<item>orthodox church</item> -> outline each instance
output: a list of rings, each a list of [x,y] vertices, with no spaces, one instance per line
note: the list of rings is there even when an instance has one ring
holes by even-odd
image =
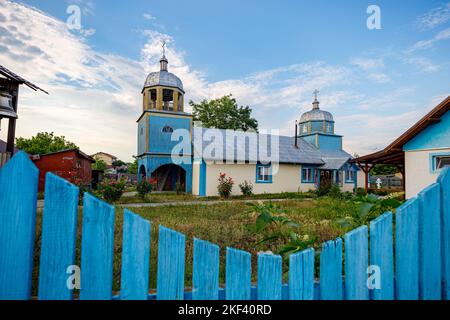
[[[200,196],[212,196],[218,194],[217,189],[219,174],[224,173],[234,180],[233,194],[240,194],[238,185],[245,181],[252,183],[254,193],[272,193],[306,191],[314,189],[323,184],[335,183],[341,187],[343,191],[352,191],[363,183],[362,179],[358,179],[358,168],[350,163],[351,155],[343,150],[342,143],[343,137],[335,133],[335,124],[332,114],[320,108],[316,90],[311,110],[304,113],[296,124],[293,136],[276,136],[268,134],[205,128],[194,126],[192,115],[184,111],[184,90],[182,81],[175,75],[168,71],[168,61],[164,53],[160,61],[160,71],[149,73],[142,90],[143,112],[137,121],[138,127],[138,169],[140,178],[155,178],[160,191],[182,190]],[[183,147],[179,147],[180,143],[177,132],[186,132]],[[271,149],[271,157],[264,157],[261,149]]]

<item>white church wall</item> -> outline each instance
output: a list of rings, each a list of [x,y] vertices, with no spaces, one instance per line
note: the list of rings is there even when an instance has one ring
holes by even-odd
[[[192,194],[195,195],[199,195],[200,189],[200,165],[199,163],[194,161],[193,163],[192,170]]]
[[[305,192],[315,188],[313,184],[301,184],[300,177],[300,165],[280,164],[278,172],[272,175],[272,183],[256,183],[256,164],[220,164],[209,162],[207,163],[206,186],[206,196],[214,196],[218,195],[217,189],[219,174],[221,173],[225,173],[235,181],[232,192],[233,195],[241,195],[239,184],[246,180],[252,183],[254,187],[253,194],[269,193],[296,192],[300,190]]]

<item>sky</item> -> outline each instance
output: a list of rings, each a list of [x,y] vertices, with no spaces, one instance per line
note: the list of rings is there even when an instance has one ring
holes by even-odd
[[[182,79],[186,93],[185,101],[217,98],[232,93],[240,105],[250,105],[261,129],[279,129],[283,135],[294,135],[294,121],[311,108],[314,90],[318,88],[321,108],[333,113],[336,123],[336,133],[344,135],[344,150],[361,155],[380,150],[401,134],[450,94],[450,2],[430,0],[399,1],[331,0],[302,1],[208,0],[179,1],[157,0],[109,1],[77,0],[28,0],[20,1],[0,0],[0,63],[48,91],[50,96],[21,86],[16,136],[30,137],[41,131],[52,131],[76,143],[86,153],[102,151],[113,154],[125,161],[131,161],[137,150],[137,120],[143,110],[141,92],[147,73],[158,70],[162,39],[167,41],[166,55],[169,61],[169,70]],[[371,4],[380,7],[381,29],[369,29],[366,24],[372,13],[366,11]],[[81,28],[69,28],[73,11],[67,12],[74,4],[80,9]],[[6,129],[0,131],[0,139],[6,139]]]

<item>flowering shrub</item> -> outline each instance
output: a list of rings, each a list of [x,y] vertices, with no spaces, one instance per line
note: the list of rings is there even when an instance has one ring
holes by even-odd
[[[142,181],[138,183],[136,189],[140,198],[143,200],[145,200],[146,195],[152,191],[153,187],[152,183],[148,180],[146,179],[142,179]]]
[[[249,196],[253,194],[253,185],[252,183],[245,180],[243,183],[239,184],[239,189],[240,187],[241,193],[245,196]]]
[[[112,203],[120,199],[124,191],[126,185],[126,181],[122,180],[117,181],[109,179],[105,179],[99,184],[98,189],[99,195],[106,201],[109,203]]]
[[[83,199],[84,193],[90,191],[91,187],[89,183],[86,183],[85,179],[78,177],[76,172],[71,171],[70,173],[69,171],[69,176],[68,181],[70,182],[79,188],[79,203],[81,204]]]
[[[230,177],[227,178],[225,173],[220,173],[219,177],[218,191],[219,195],[224,198],[229,198],[229,197],[231,194],[234,183],[233,179]]]

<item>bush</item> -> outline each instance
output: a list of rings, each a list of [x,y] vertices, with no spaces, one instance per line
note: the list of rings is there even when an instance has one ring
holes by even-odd
[[[367,194],[366,190],[363,188],[357,188],[355,193],[357,197],[365,197]]]
[[[241,193],[245,196],[251,196],[253,193],[253,185],[252,183],[245,180],[243,183],[239,184],[239,189],[240,187]]]
[[[146,179],[142,179],[142,181],[138,183],[136,189],[140,198],[143,200],[145,200],[146,196],[152,191],[152,184]]]
[[[332,184],[329,189],[328,192],[328,196],[329,196],[336,199],[342,199],[343,197],[343,195],[340,188],[337,184]]]
[[[112,203],[119,200],[121,197],[124,191],[126,183],[124,180],[117,181],[109,179],[104,179],[99,185],[98,189],[98,193],[100,196],[102,198],[109,203]]]
[[[220,173],[219,177],[218,191],[219,195],[223,198],[229,198],[231,194],[233,185],[234,185],[234,182],[231,177],[229,177],[227,178],[225,173]]]

